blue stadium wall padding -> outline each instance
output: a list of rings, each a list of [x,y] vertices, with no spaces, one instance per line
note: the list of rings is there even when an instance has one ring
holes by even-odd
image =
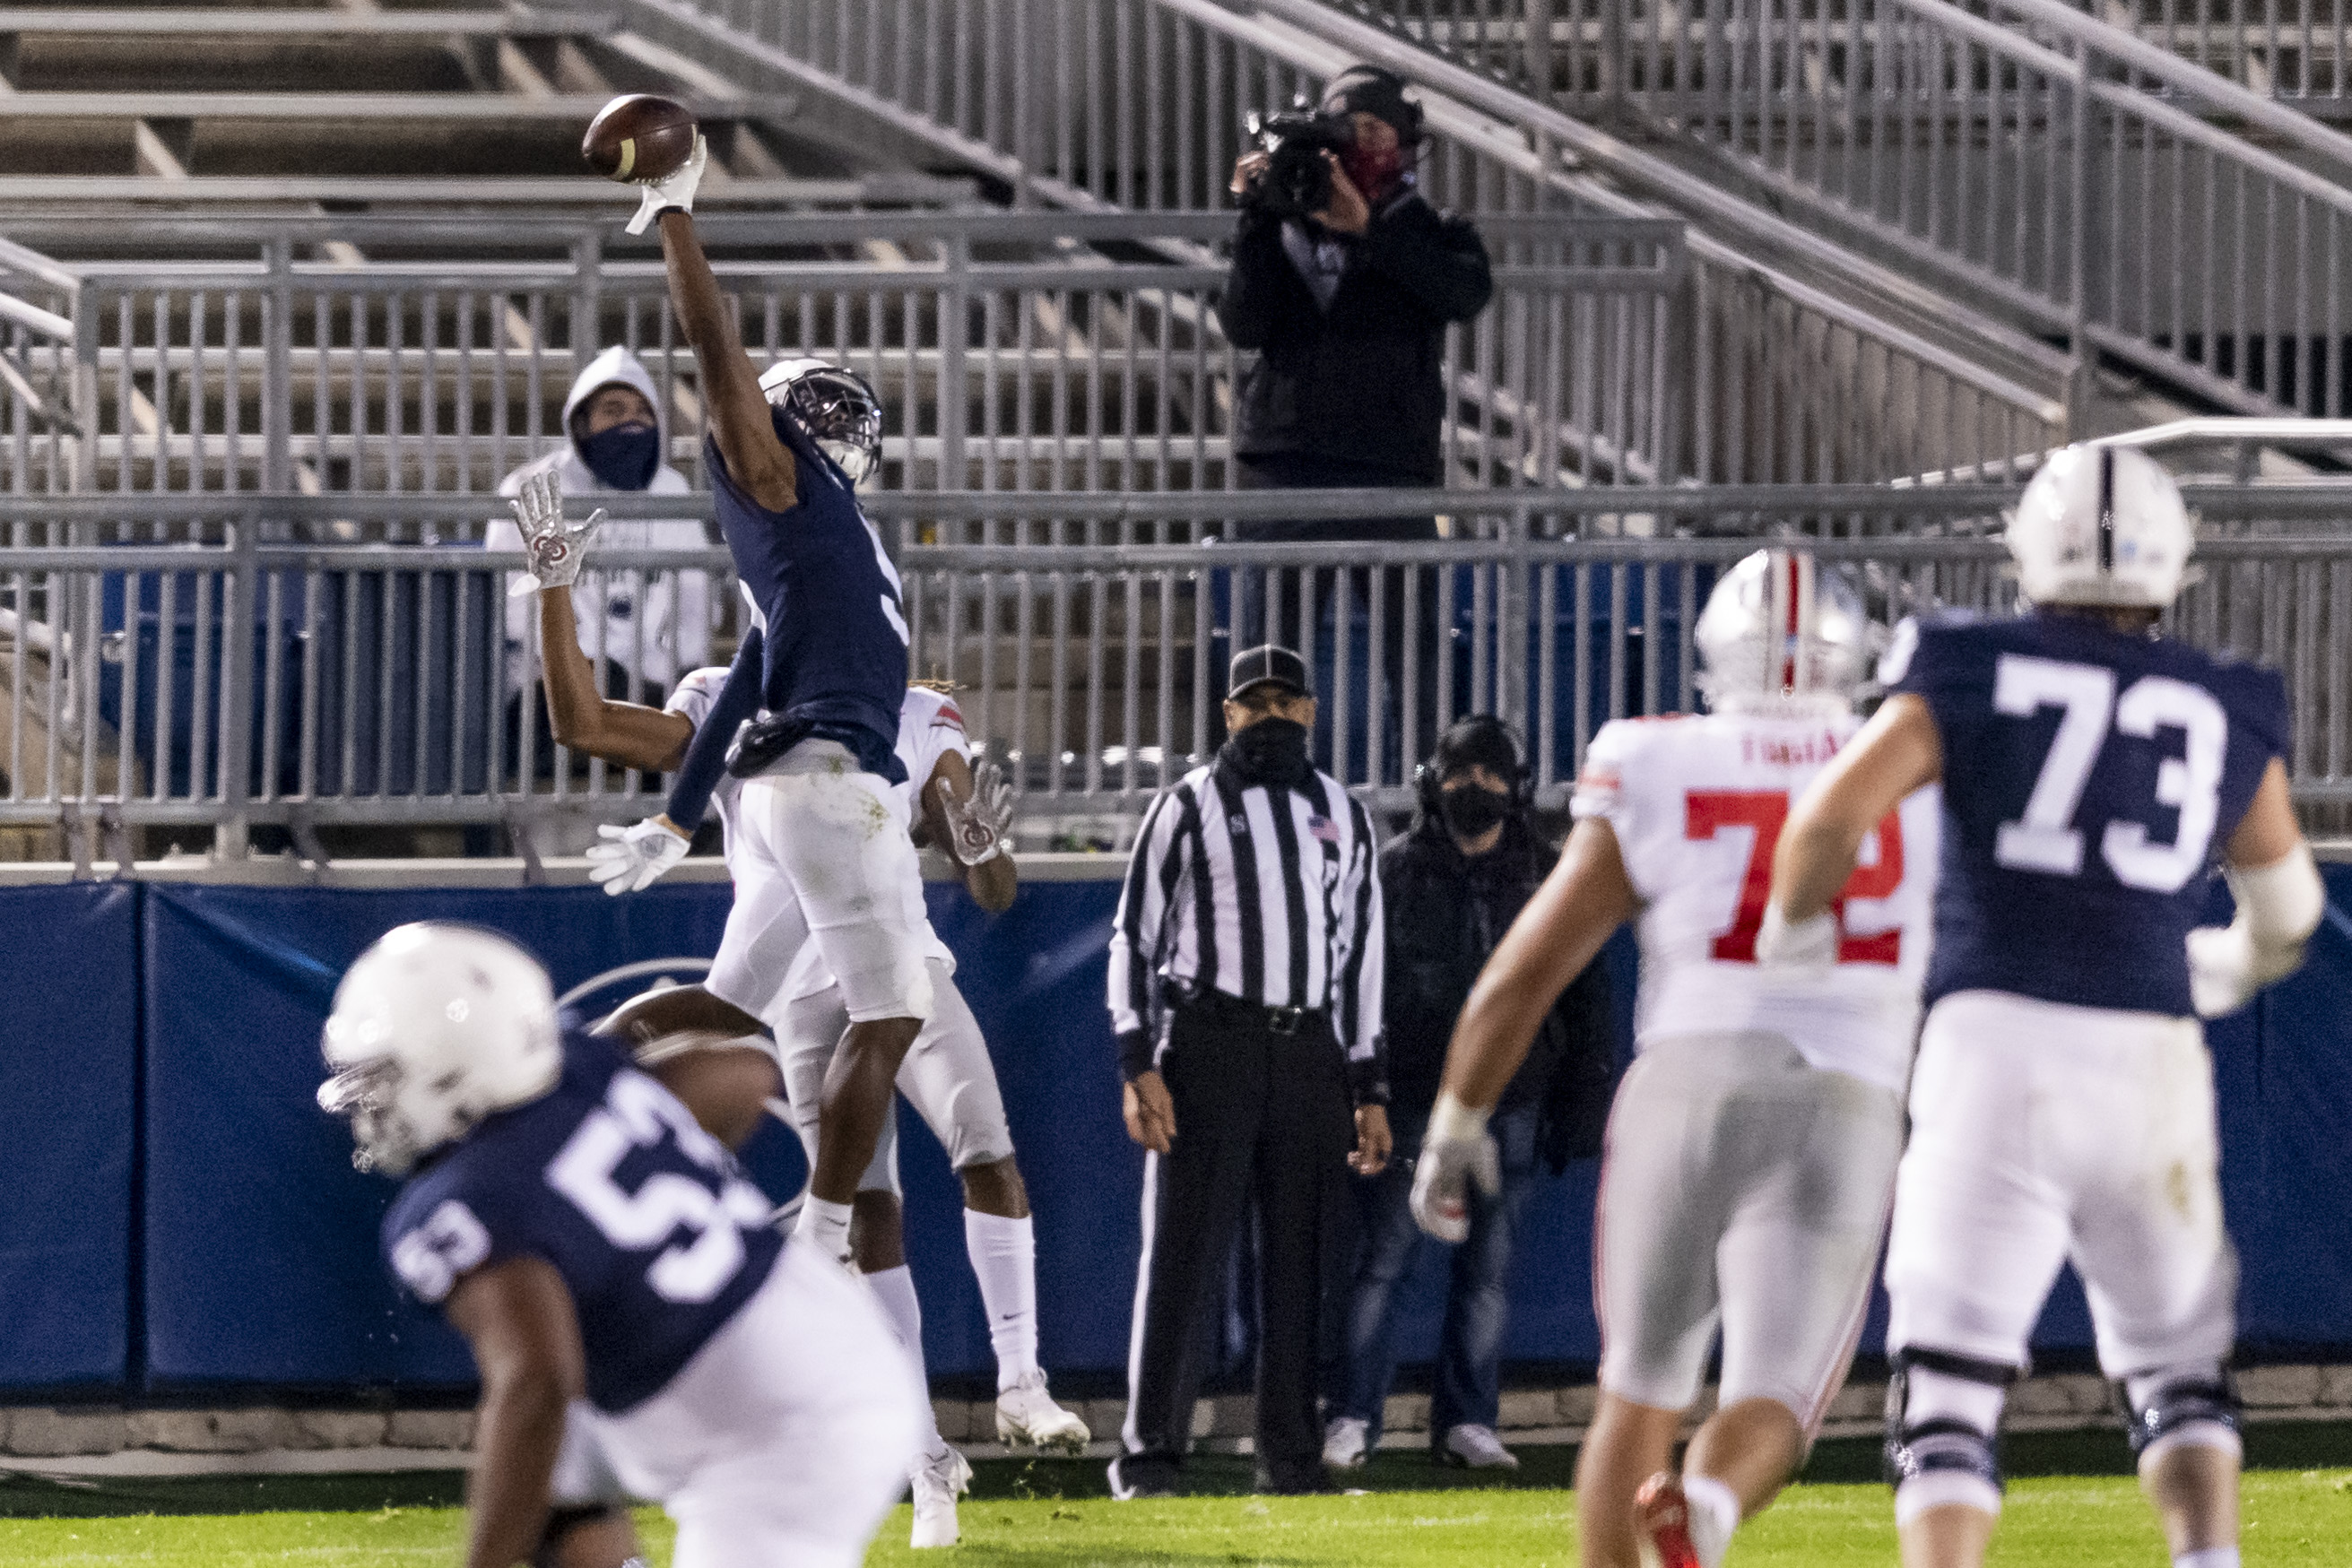
[[[113,883],[0,889],[0,926],[8,931],[9,998],[0,1014],[0,1198],[6,1216],[0,1239],[0,1392],[23,1395],[118,1390],[128,1375],[132,1319],[132,1239],[137,1083],[139,886]]]
[[[374,1233],[392,1185],[352,1170],[346,1133],[314,1109],[318,1033],[336,977],[357,952],[393,924],[425,917],[466,919],[510,933],[549,960],[560,989],[631,960],[714,952],[730,898],[722,884],[663,887],[617,901],[593,888],[398,892],[175,887],[25,890],[22,918],[33,998],[12,1012],[0,1067],[19,1088],[0,1108],[0,1168],[26,1174],[3,1190],[38,1194],[0,1258],[13,1310],[39,1332],[11,1334],[0,1376],[12,1385],[118,1382],[141,1364],[152,1387],[461,1384],[470,1373],[462,1347],[436,1321],[398,1301],[380,1268]],[[951,886],[930,889],[933,921],[959,956],[959,980],[990,1039],[1036,1218],[1043,1356],[1055,1370],[1112,1371],[1124,1365],[1138,1249],[1140,1155],[1124,1135],[1102,987],[1115,882],[1028,883],[1010,912],[989,916]],[[2352,868],[2329,868],[2332,910],[2304,972],[2241,1015],[2212,1025],[2229,1218],[2242,1254],[2242,1341],[2257,1350],[2352,1357],[2352,1028],[2342,1002],[2352,988]],[[1511,1358],[1590,1364],[1599,1353],[1590,1286],[1591,1216],[1597,1173],[1589,1162],[1540,1189],[1528,1213],[1512,1281]],[[965,1250],[959,1190],[938,1145],[902,1103],[899,1118],[909,1255],[925,1312],[925,1350],[935,1375],[985,1376],[993,1362]],[[143,1343],[129,1356],[133,1029],[144,1051]],[[1443,1257],[1430,1249],[1400,1300],[1400,1347],[1408,1360],[1430,1354],[1443,1299]],[[2063,1277],[2035,1337],[2042,1351],[2079,1350],[2091,1343],[2081,1290]],[[755,1176],[781,1199],[804,1179],[796,1141],[777,1126],[748,1153]],[[1636,965],[1623,933],[1609,950],[1627,1032]],[[60,1089],[49,1069],[60,1053],[88,1064],[88,1080]],[[1881,1348],[1883,1301],[1864,1335],[1865,1353]]]
[[[435,1318],[397,1297],[378,1259],[377,1228],[394,1186],[352,1168],[347,1129],[316,1109],[320,1033],[341,971],[390,926],[424,918],[467,920],[512,935],[548,962],[559,990],[631,959],[714,952],[727,905],[726,889],[683,885],[613,900],[594,887],[479,891],[334,891],[154,885],[148,890],[146,925],[145,1364],[151,1385],[463,1384],[472,1368],[460,1342]]]

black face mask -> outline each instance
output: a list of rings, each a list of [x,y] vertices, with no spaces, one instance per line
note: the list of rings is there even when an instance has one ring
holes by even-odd
[[[1460,839],[1475,839],[1503,822],[1511,811],[1509,797],[1474,784],[1441,793],[1441,810],[1447,828]]]
[[[626,423],[579,439],[574,444],[583,462],[601,482],[615,490],[635,491],[648,488],[659,466],[661,436],[654,426]]]
[[[1313,768],[1308,754],[1309,731],[1303,724],[1267,716],[1232,734],[1220,752],[1220,760],[1245,786],[1265,786],[1270,788],[1303,788],[1312,780]]]

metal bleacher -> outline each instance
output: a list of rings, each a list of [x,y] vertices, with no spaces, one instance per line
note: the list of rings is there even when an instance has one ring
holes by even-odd
[[[579,172],[579,129],[611,92],[657,89],[692,104],[714,143],[698,217],[754,356],[824,353],[866,373],[886,403],[885,470],[870,505],[905,573],[916,673],[958,681],[974,733],[1011,766],[1029,841],[1108,841],[1213,738],[1213,676],[1245,590],[1295,601],[1328,691],[1333,769],[1373,800],[1394,803],[1435,716],[1476,706],[1524,719],[1553,796],[1604,718],[1688,706],[1695,608],[1716,571],[1760,533],[1802,533],[1863,573],[1880,608],[2004,602],[1992,530],[2021,479],[2058,441],[2210,413],[2336,413],[2338,255],[2307,248],[2239,271],[2231,288],[2165,292],[2166,329],[2101,312],[2049,252],[2117,235],[2024,198],[1978,229],[1868,203],[1824,147],[1864,148],[1853,45],[1941,53],[1946,82],[1977,81],[1956,124],[2018,126],[2033,156],[1949,176],[1963,192],[2013,172],[2044,197],[2072,89],[2048,37],[1987,33],[1942,0],[1883,0],[1909,16],[1751,16],[1802,65],[1749,103],[1690,63],[1728,36],[1614,0],[618,0],[601,7],[0,10],[0,858],[64,854],[80,825],[209,840],[217,855],[341,830],[506,830],[519,846],[646,810],[648,780],[535,747],[519,715],[531,664],[501,651],[506,559],[478,547],[499,476],[546,449],[576,368],[609,342],[636,349],[660,385],[676,464],[698,482],[701,410],[653,246],[619,233],[635,194]],[[1445,488],[1384,503],[1445,518],[1449,538],[1429,546],[1237,547],[1218,539],[1242,516],[1364,516],[1366,495],[1237,495],[1228,434],[1238,356],[1215,326],[1229,170],[1248,110],[1281,107],[1356,57],[1403,69],[1430,109],[1424,187],[1479,220],[1497,263],[1496,303],[1446,339]],[[2332,530],[2352,427],[2273,422],[2163,436],[2214,531],[2214,576],[2180,610],[2183,631],[2289,666],[2299,710],[2298,793],[2314,810],[2352,802],[2352,550]],[[2273,220],[2333,233],[2332,180],[2234,127],[2194,144]],[[2100,123],[2137,145],[2189,111],[2120,69],[2098,78]],[[1388,583],[1433,606],[1438,641],[1390,693],[1380,661]],[[709,543],[601,559],[612,571],[725,573]],[[1949,173],[1926,141],[1873,176],[1901,188]]]

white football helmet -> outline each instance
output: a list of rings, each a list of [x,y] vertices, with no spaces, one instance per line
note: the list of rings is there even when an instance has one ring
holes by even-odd
[[[1871,665],[1871,626],[1859,592],[1847,576],[1835,569],[1821,570],[1811,555],[1776,547],[1758,551],[1739,560],[1717,581],[1694,631],[1702,667],[1697,683],[1713,711],[1758,711],[1780,707],[1850,709]]]
[[[2194,527],[2175,483],[2154,460],[2137,449],[2095,444],[2074,444],[2055,453],[2032,479],[2007,529],[2005,540],[2016,564],[2021,594],[2032,603],[2165,608],[2187,583]]]
[[[563,1059],[552,988],[545,970],[527,952],[502,936],[463,925],[425,922],[401,925],[384,936],[355,961],[338,988],[321,1046],[331,1074],[317,1094],[322,1110],[352,1119],[357,1166],[397,1176],[406,1174],[424,1155],[462,1135],[488,1114],[535,1100],[556,1085]]]
[[[835,462],[854,486],[862,485],[880,466],[883,413],[877,398],[865,378],[835,362],[816,358],[792,358],[774,361],[759,378],[759,385],[769,403],[794,419],[825,455]]]

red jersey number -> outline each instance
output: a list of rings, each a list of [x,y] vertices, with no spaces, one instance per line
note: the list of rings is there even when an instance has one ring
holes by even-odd
[[[1768,901],[1773,855],[1790,805],[1786,791],[1694,791],[1686,794],[1685,837],[1692,841],[1711,841],[1725,828],[1745,826],[1754,831],[1733,925],[1715,939],[1712,956],[1720,961],[1754,963],[1756,940]],[[1898,929],[1861,936],[1843,935],[1844,905],[1849,899],[1878,900],[1893,895],[1904,877],[1904,854],[1899,812],[1890,812],[1877,827],[1878,854],[1874,863],[1858,864],[1832,907],[1841,925],[1840,963],[1898,964],[1902,932]]]

